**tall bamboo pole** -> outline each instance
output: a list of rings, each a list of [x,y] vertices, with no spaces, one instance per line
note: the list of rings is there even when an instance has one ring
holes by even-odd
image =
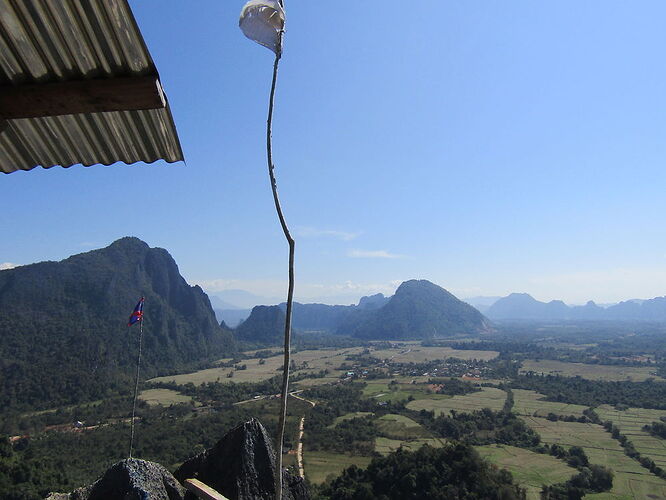
[[[289,280],[284,333],[284,351],[283,376],[281,394],[281,406],[279,420],[277,443],[276,470],[276,476],[275,487],[277,500],[281,500],[283,488],[282,467],[282,453],[287,410],[289,374],[291,358],[290,353],[291,329],[294,283],[294,266],[295,242],[288,228],[281,206],[277,189],[272,152],[272,125],[275,95],[279,64],[282,53],[282,45],[284,34],[284,27],[279,33],[278,45],[274,62],[271,88],[270,92],[267,125],[267,157],[268,171],[276,212],[283,232],[289,246],[288,275]],[[284,9],[284,0],[279,0],[280,6]]]

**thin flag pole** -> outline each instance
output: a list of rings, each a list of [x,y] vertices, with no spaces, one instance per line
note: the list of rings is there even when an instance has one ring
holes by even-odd
[[[289,247],[288,274],[289,279],[284,334],[284,351],[283,374],[281,393],[281,404],[278,428],[276,466],[276,479],[275,484],[277,500],[281,500],[283,489],[282,466],[282,456],[287,410],[289,376],[291,357],[290,353],[292,310],[293,305],[295,241],[291,235],[282,210],[277,189],[272,152],[272,125],[274,104],[279,64],[282,53],[282,45],[284,33],[284,29],[279,32],[278,47],[274,60],[272,81],[270,93],[267,123],[267,155],[268,171],[276,212],[283,232]],[[284,0],[279,0],[280,6],[284,9]]]
[[[140,327],[139,341],[137,363],[133,404],[131,422],[131,431],[129,449],[129,458],[132,459],[133,444],[134,440],[135,422],[136,406],[138,395],[139,379],[142,345],[143,321],[143,314],[142,314],[139,321]],[[128,325],[128,330],[130,328]]]

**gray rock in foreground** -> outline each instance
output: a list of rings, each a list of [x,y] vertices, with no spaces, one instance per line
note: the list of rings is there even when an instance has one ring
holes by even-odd
[[[89,486],[77,489],[71,493],[52,493],[46,500],[196,500],[195,495],[185,490],[179,482],[195,477],[231,500],[274,500],[275,494],[276,458],[270,439],[262,424],[255,418],[229,431],[215,446],[188,460],[179,467],[173,475],[160,464],[136,459],[127,459],[115,464],[97,481]],[[311,500],[304,482],[301,478],[283,471],[283,500]]]
[[[107,470],[101,478],[90,486],[80,488],[69,494],[51,494],[46,500],[177,500],[184,500],[185,490],[168,470],[159,464],[137,459],[126,459],[117,463]]]
[[[263,425],[257,419],[252,419],[227,433],[216,445],[183,463],[173,474],[181,482],[189,478],[196,478],[215,489],[230,500],[273,500],[275,496],[275,484],[276,464],[275,455],[270,439]],[[283,500],[310,500],[310,495],[302,479],[283,471]],[[188,492],[185,500],[194,500],[195,496]]]

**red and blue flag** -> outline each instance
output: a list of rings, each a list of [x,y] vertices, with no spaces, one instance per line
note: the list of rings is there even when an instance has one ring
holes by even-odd
[[[135,307],[132,313],[129,318],[128,327],[140,321],[142,321],[143,317],[144,297],[141,298]]]

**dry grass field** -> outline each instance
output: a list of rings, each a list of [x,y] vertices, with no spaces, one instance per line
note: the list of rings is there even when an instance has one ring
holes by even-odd
[[[370,412],[362,412],[358,411],[360,412],[355,412],[346,414],[335,418],[333,423],[328,427],[333,427],[342,421],[374,415],[374,413]]]
[[[488,445],[475,447],[480,455],[492,463],[511,472],[516,482],[527,489],[527,500],[540,500],[541,485],[549,485],[565,481],[579,472],[577,470],[567,465],[562,461],[550,456],[511,446],[501,445]]]
[[[514,399],[514,404],[513,411],[519,415],[534,416],[540,416],[544,417],[551,413],[565,416],[569,415],[582,416],[582,412],[588,408],[585,406],[572,404],[544,401],[540,399],[546,397],[534,391],[518,389],[513,389]]]
[[[612,365],[602,365],[564,362],[553,360],[525,360],[522,364],[521,373],[532,372],[543,374],[559,375],[572,377],[579,376],[590,380],[621,381],[627,380],[629,381],[640,382],[649,378],[653,378],[658,381],[666,381],[666,379],[654,376],[655,368],[646,366],[644,367]]]
[[[490,360],[495,358],[500,354],[495,351],[471,350],[458,350],[447,347],[425,347],[418,344],[411,344],[405,343],[398,348],[390,349],[372,349],[370,355],[376,358],[383,360],[388,359],[395,362],[406,363],[412,362],[417,363],[436,360],[444,360],[451,357],[467,360],[477,359],[478,360]]]
[[[383,455],[387,455],[392,452],[395,451],[401,447],[412,452],[417,450],[426,444],[432,447],[436,448],[444,446],[446,440],[435,438],[424,438],[405,440],[394,439],[383,437],[378,437],[375,441],[375,451]]]
[[[405,416],[396,414],[386,414],[375,421],[381,432],[387,437],[391,439],[406,440],[412,440],[426,438],[432,438],[433,436],[429,431],[420,424],[413,420]]]
[[[602,421],[610,420],[619,428],[621,433],[625,435],[632,442],[639,453],[652,459],[661,468],[666,469],[666,440],[653,436],[641,429],[644,425],[660,421],[660,417],[666,416],[666,410],[657,410],[637,408],[629,408],[623,411],[617,410],[609,405],[603,405],[595,409]]]
[[[261,365],[260,359],[254,358],[241,361],[239,364],[248,366],[245,370],[237,370],[232,367],[216,367],[185,374],[161,377],[149,380],[149,382],[174,382],[181,385],[190,382],[196,385],[200,385],[207,382],[255,382],[268,379],[281,373],[280,369],[282,365],[283,360],[281,355],[266,358]],[[345,362],[347,356],[351,354],[359,354],[364,348],[330,349],[306,350],[294,353],[292,357],[298,369],[292,371],[293,376],[302,373],[315,373],[327,369],[331,371],[332,378],[337,378],[342,372],[337,369]],[[229,373],[233,373],[233,377],[228,377]]]
[[[637,499],[666,499],[666,482],[650,473],[637,462],[626,455],[618,442],[607,432],[600,425],[558,421],[552,422],[544,418],[530,417],[522,417],[527,424],[540,434],[543,442],[547,444],[557,443],[566,447],[577,446],[583,447],[591,463],[607,466],[614,471],[614,485],[610,492],[585,496],[586,499],[602,500]]]
[[[303,456],[304,468],[306,477],[314,484],[318,484],[322,483],[330,476],[337,476],[346,468],[352,465],[356,465],[363,468],[367,467],[372,459],[370,457],[356,456],[318,451],[304,451]]]
[[[188,403],[192,401],[191,397],[182,394],[176,391],[168,389],[146,389],[148,390],[141,391],[138,398],[145,401],[149,404],[154,405],[169,406],[172,404]]]
[[[405,401],[411,396],[415,399],[420,399],[424,398],[433,399],[447,399],[451,396],[436,394],[428,387],[426,383],[430,377],[398,377],[393,379],[375,379],[366,381],[366,386],[363,391],[363,395],[367,397],[376,399],[378,401]],[[397,382],[397,385],[390,386],[391,382]]]
[[[436,412],[437,414],[448,413],[452,410],[463,412],[469,412],[485,408],[489,408],[495,410],[501,410],[506,399],[506,392],[497,388],[489,387],[483,387],[481,391],[462,396],[454,396],[449,398],[439,399],[428,397],[409,402],[407,408],[418,411],[423,409]]]

